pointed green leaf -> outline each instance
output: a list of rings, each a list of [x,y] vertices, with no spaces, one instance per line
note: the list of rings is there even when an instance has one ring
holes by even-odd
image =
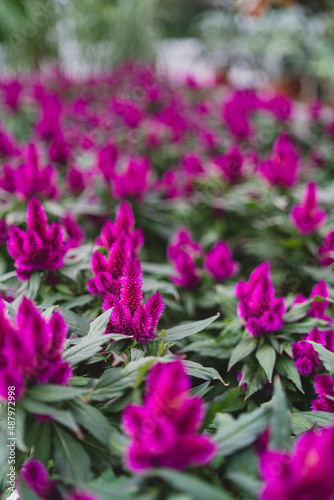
[[[203,330],[208,327],[211,323],[217,319],[221,315],[217,314],[211,317],[204,320],[197,321],[188,323],[165,330],[165,342],[175,342],[182,339],[195,334]]]
[[[334,373],[334,353],[326,349],[321,344],[311,341],[307,341],[312,344],[313,347],[319,355],[320,359],[325,367],[329,372]]]
[[[282,388],[281,383],[278,377],[276,377],[274,385],[274,393],[272,403],[272,414],[270,420],[270,447],[274,449],[289,449],[289,440],[291,433],[291,416],[287,406],[286,396]]]
[[[258,343],[256,339],[250,337],[246,337],[248,338],[245,338],[236,346],[232,352],[229,363],[228,368],[228,372],[235,364],[243,359],[253,352],[256,348]]]
[[[263,369],[266,374],[268,381],[271,382],[272,378],[273,371],[276,359],[276,352],[273,347],[267,344],[262,345],[264,346],[258,348],[255,355],[260,365]]]

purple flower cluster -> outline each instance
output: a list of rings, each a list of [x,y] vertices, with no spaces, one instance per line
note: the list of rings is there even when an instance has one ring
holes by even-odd
[[[144,342],[154,338],[158,322],[164,309],[163,299],[158,291],[143,304],[142,277],[140,261],[130,261],[124,267],[122,276],[120,280],[120,292],[119,297],[113,294],[107,293],[104,298],[103,306],[104,310],[112,309],[111,316],[105,333],[118,333],[130,336],[137,342]]]
[[[64,258],[67,248],[64,242],[64,235],[62,227],[58,223],[54,222],[48,226],[45,212],[40,202],[33,197],[28,204],[27,217],[27,231],[25,232],[16,226],[11,226],[9,230],[9,237],[7,245],[10,256],[15,260],[14,264],[17,270],[17,275],[20,280],[27,280],[35,270],[54,271],[60,269],[63,265]]]
[[[329,266],[333,264],[334,262],[334,232],[333,230],[326,234],[323,242],[320,246],[318,250],[318,254],[319,260],[321,266]]]
[[[316,231],[326,222],[327,218],[326,212],[318,209],[317,200],[317,185],[313,182],[309,182],[305,189],[303,201],[300,205],[293,205],[290,215],[290,219],[293,226],[302,234],[306,235]]]
[[[202,400],[198,397],[190,397],[188,393],[190,386],[190,380],[181,362],[177,360],[166,364],[158,363],[151,369],[147,382],[147,391],[143,406],[131,404],[125,410],[123,414],[123,426],[126,433],[130,436],[131,440],[127,450],[126,461],[128,468],[134,472],[139,472],[152,467],[170,467],[176,469],[183,469],[188,466],[195,465],[204,465],[212,459],[215,453],[215,446],[209,437],[197,433],[203,421],[204,410]]]
[[[134,217],[131,207],[124,201],[120,207],[116,217],[115,223],[111,221],[107,221],[95,243],[108,251],[108,255],[104,256],[99,250],[95,251],[92,258],[92,270],[95,276],[87,282],[87,287],[91,294],[104,296],[108,292],[112,293],[119,296],[120,288],[120,281],[123,274],[124,268],[130,258],[136,258],[142,245],[144,240],[141,228],[134,229]]]
[[[215,163],[218,167],[227,183],[232,184],[238,181],[242,176],[242,169],[244,161],[242,154],[237,146],[233,146],[229,152],[222,156],[218,156],[215,160]]]
[[[262,162],[259,166],[259,173],[272,185],[279,185],[287,187],[291,187],[296,183],[299,164],[298,156],[293,147],[287,134],[283,133],[275,141],[272,154],[270,158]]]
[[[29,143],[26,149],[20,165],[16,168],[8,164],[4,165],[2,175],[0,179],[0,187],[4,190],[16,194],[19,199],[28,200],[34,195],[52,199],[56,198],[58,194],[57,178],[56,171],[53,166],[49,165],[42,167],[40,163],[38,151],[34,143]]]
[[[203,251],[199,244],[194,241],[191,234],[188,229],[182,227],[178,231],[167,249],[167,256],[170,262],[172,263],[178,274],[171,278],[174,283],[179,286],[190,290],[196,287],[200,282],[199,272],[196,265],[196,259],[203,257]],[[211,250],[208,251],[204,257],[204,268],[206,272],[218,281],[224,280],[233,276],[238,272],[238,264],[234,262],[232,253],[228,245],[223,241],[218,241]]]
[[[321,319],[328,322],[328,323],[332,323],[332,319],[331,316],[325,314],[329,304],[329,300],[323,300],[321,301],[314,301],[307,312],[307,316]],[[330,294],[329,289],[326,283],[322,279],[319,283],[314,286],[312,290],[310,295],[310,299],[317,297],[324,299],[330,298]],[[308,299],[301,294],[298,294],[296,298],[292,304],[292,306],[296,304],[306,302]]]
[[[264,262],[255,269],[251,274],[248,282],[239,282],[235,288],[235,296],[240,299],[238,307],[238,316],[245,321],[246,328],[251,335],[255,337],[277,330],[283,327],[283,317],[285,310],[284,297],[275,298],[275,291],[270,279],[270,270],[268,262]]]
[[[41,384],[45,383],[66,384],[71,374],[70,364],[62,360],[61,356],[68,329],[62,317],[58,312],[54,313],[48,322],[44,319],[31,301],[24,297],[19,307],[15,320],[15,325],[7,318],[4,303],[0,299],[0,355],[2,367],[0,373],[0,397],[6,401],[8,396],[8,386],[15,386],[17,399],[22,397],[26,385],[30,382]]]
[[[315,327],[303,340],[292,344],[292,352],[296,367],[300,374],[304,376],[314,376],[317,372],[321,364],[319,356],[312,346],[308,341],[313,341],[322,344],[328,351],[334,352],[334,330],[329,330],[321,332]]]
[[[294,445],[292,452],[268,451],[261,456],[261,470],[265,485],[260,495],[261,500],[332,500],[334,496],[334,484],[331,477],[334,464],[334,427],[322,430],[319,434],[312,430],[308,431],[298,438]]]
[[[324,374],[316,376],[315,381],[314,388],[318,398],[312,401],[311,407],[313,411],[322,411],[334,413],[334,382],[332,378],[327,375]]]

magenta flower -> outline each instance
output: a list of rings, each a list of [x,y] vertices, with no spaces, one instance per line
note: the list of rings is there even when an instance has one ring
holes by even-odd
[[[307,316],[309,316],[327,321],[330,323],[332,322],[331,316],[325,314],[326,311],[329,305],[329,301],[324,300],[322,301],[314,301],[307,312]],[[330,294],[329,289],[326,283],[322,279],[319,283],[314,286],[312,290],[310,295],[310,299],[318,296],[324,299],[330,298]],[[302,303],[308,300],[300,293],[296,298],[292,304],[292,306],[298,303]]]
[[[181,250],[174,259],[173,264],[178,274],[176,276],[172,276],[171,279],[175,284],[179,286],[190,290],[196,287],[200,281],[200,278],[197,271],[195,262],[193,257],[183,250]]]
[[[84,175],[78,168],[72,167],[67,170],[66,177],[66,181],[67,187],[70,193],[74,195],[77,195],[84,191],[86,187],[86,180]]]
[[[118,98],[114,97],[112,100],[111,106],[114,113],[119,116],[123,119],[125,124],[130,128],[137,128],[141,121],[142,121],[143,117],[141,110],[136,106],[136,104],[130,101],[122,100]]]
[[[76,248],[80,246],[84,241],[86,236],[83,230],[80,226],[71,212],[67,212],[63,217],[61,217],[60,221],[62,225],[65,230],[66,236],[66,245],[67,249],[72,248]]]
[[[14,140],[5,130],[1,130],[1,127],[0,129],[0,158],[3,157],[8,157],[13,155],[18,152],[18,151],[15,145]]]
[[[318,250],[318,254],[321,267],[322,266],[329,266],[333,264],[334,262],[334,230],[332,230],[326,235],[322,244],[319,248]]]
[[[56,482],[49,479],[47,473],[47,472],[42,463],[36,460],[30,460],[25,463],[20,471],[20,475],[24,480],[33,493],[43,500],[48,500],[52,498],[54,500],[62,500],[62,496],[59,491],[56,485]]]
[[[218,156],[215,161],[215,163],[221,171],[225,179],[229,184],[233,184],[241,178],[242,174],[243,158],[239,150],[235,145],[230,151],[223,156]]]
[[[188,154],[183,158],[182,163],[184,171],[187,174],[191,177],[196,177],[196,176],[204,173],[205,171],[202,165],[198,156],[194,154]]]
[[[143,298],[142,285],[142,275],[140,261],[131,261],[125,265],[120,282],[120,298],[109,293],[105,295],[103,307],[105,311],[111,307],[113,308],[108,326],[105,333],[119,333],[131,336],[136,342],[144,342],[154,338],[158,322],[164,309],[163,300],[158,291],[149,298],[143,306],[142,300]]]
[[[288,98],[283,95],[278,95],[264,103],[264,108],[271,112],[277,119],[281,121],[285,121],[289,120],[292,114],[292,102]]]
[[[283,316],[285,312],[284,297],[275,298],[275,291],[270,279],[270,270],[268,262],[264,262],[255,269],[251,274],[248,283],[242,281],[237,284],[235,288],[235,296],[240,299],[238,307],[238,316],[245,321],[246,328],[251,335],[255,337],[277,330],[283,327]]]
[[[190,380],[181,362],[177,360],[166,364],[158,363],[150,370],[147,382],[147,391],[143,406],[131,404],[123,412],[123,427],[131,440],[127,450],[126,459],[127,467],[134,472],[140,472],[152,467],[167,467],[182,470],[188,466],[203,465],[208,463],[214,457],[216,449],[214,444],[208,436],[200,435],[198,432],[203,421],[204,407],[202,400],[198,397],[191,397],[188,392],[190,388]]]
[[[324,374],[322,375],[318,375],[315,380],[314,388],[318,398],[312,401],[311,408],[314,411],[324,411],[334,413],[334,401],[329,398],[330,397],[334,398],[334,380],[329,376]]]
[[[62,110],[62,104],[60,99],[57,94],[46,94],[42,88],[40,90],[40,94],[38,97],[40,101],[40,108],[41,112],[39,120],[36,127],[37,134],[43,139],[50,139],[52,136],[54,128],[59,122],[60,117]]]
[[[32,382],[38,384],[51,383],[65,385],[71,376],[71,366],[61,358],[68,328],[60,314],[56,311],[48,322],[44,319],[31,301],[24,297],[18,309],[14,324],[6,317],[4,304],[0,300],[0,355],[2,367],[0,373],[0,397],[7,402],[9,386],[16,386],[16,398],[21,398],[27,384]]]
[[[332,472],[334,465],[334,427],[327,429],[323,429],[320,433],[313,430],[306,432],[296,440],[292,452],[268,451],[261,456],[261,471],[265,484],[260,495],[261,500],[332,500],[334,493],[334,484],[332,480]]]
[[[220,281],[224,280],[235,275],[238,270],[238,264],[232,260],[232,253],[228,245],[224,241],[220,241],[215,244],[215,246],[206,254],[204,262],[204,268],[215,280]]]
[[[55,271],[59,269],[63,266],[64,256],[66,252],[66,246],[64,243],[64,234],[62,228],[58,223],[54,222],[48,226],[45,212],[41,204],[36,198],[32,198],[28,205],[27,216],[27,231],[25,232],[16,226],[11,226],[9,230],[9,237],[7,245],[10,256],[15,260],[14,264],[17,270],[17,275],[20,280],[27,280],[35,270],[51,271]]]
[[[138,158],[133,157],[128,160],[125,165],[125,169],[120,173],[114,174],[111,184],[112,188],[112,194],[116,199],[120,199],[129,197],[141,202],[149,188],[152,168],[151,164],[148,158]]]
[[[180,251],[184,251],[194,257],[198,257],[202,255],[202,250],[199,244],[193,240],[192,236],[189,230],[185,227],[181,227],[177,232],[172,241],[168,246],[167,251],[167,256],[169,260],[173,261],[176,257]]]
[[[133,257],[137,256],[144,242],[144,236],[142,231],[140,228],[134,229],[135,221],[132,209],[128,203],[122,202],[116,214],[115,222],[109,221],[106,222],[102,229],[101,234],[96,240],[96,244],[109,250],[111,249],[116,239],[122,231],[128,237],[131,245],[131,252]]]
[[[63,132],[59,124],[55,124],[52,131],[51,140],[49,148],[49,156],[52,161],[60,163],[67,163],[70,158],[71,154],[71,149],[69,143],[65,140]]]
[[[293,226],[302,234],[307,235],[319,229],[327,221],[327,216],[325,212],[317,208],[317,185],[313,182],[309,182],[305,190],[303,200],[300,205],[294,205],[290,214],[290,220]]]
[[[20,99],[22,90],[22,86],[19,80],[15,79],[8,82],[5,82],[1,84],[2,89],[4,94],[4,99],[3,101],[6,107],[15,112],[19,109],[20,105]]]
[[[304,376],[314,376],[317,372],[321,364],[319,356],[312,346],[308,341],[313,341],[321,344],[328,350],[334,352],[334,330],[329,330],[321,332],[315,327],[303,340],[292,344],[292,352],[296,367],[300,374]]]
[[[25,151],[23,162],[18,168],[14,169],[8,165],[4,166],[2,179],[0,182],[1,187],[5,190],[11,192],[16,193],[18,197],[24,200],[28,200],[35,195],[41,196],[53,199],[57,197],[58,192],[57,179],[57,175],[55,169],[50,165],[43,167],[40,164],[39,156],[37,148],[33,143],[29,143]]]
[[[98,170],[102,173],[106,181],[110,182],[112,179],[115,171],[115,167],[118,156],[117,148],[112,144],[108,144],[108,145],[100,149],[98,153],[97,166]]]
[[[296,183],[299,166],[299,161],[298,156],[293,147],[287,134],[281,133],[280,135],[273,145],[273,151],[271,157],[260,164],[259,169],[260,174],[272,185],[279,185],[287,187],[291,187]]]

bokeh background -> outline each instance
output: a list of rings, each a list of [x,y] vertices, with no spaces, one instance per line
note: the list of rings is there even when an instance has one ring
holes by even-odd
[[[165,71],[177,79],[191,73],[200,79],[218,79],[223,83],[227,82],[236,87],[273,87],[277,90],[303,100],[315,94],[324,99],[331,99],[334,79],[334,2],[330,0],[77,0],[0,0],[0,62],[2,74],[20,71],[39,71],[49,65],[59,65],[68,72],[78,75],[109,70],[122,61],[129,59],[156,63],[160,71]]]

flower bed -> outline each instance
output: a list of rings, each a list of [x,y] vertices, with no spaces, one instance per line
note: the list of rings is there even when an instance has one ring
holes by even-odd
[[[178,87],[158,77],[151,68],[127,64],[112,73],[75,81],[58,72],[1,82],[0,165],[0,390],[2,418],[1,483],[6,496],[17,488],[23,499],[174,499],[332,499],[334,492],[329,472],[333,459],[334,385],[334,332],[332,325],[334,242],[332,122],[318,100],[303,108],[283,96],[200,86],[192,77]]]

